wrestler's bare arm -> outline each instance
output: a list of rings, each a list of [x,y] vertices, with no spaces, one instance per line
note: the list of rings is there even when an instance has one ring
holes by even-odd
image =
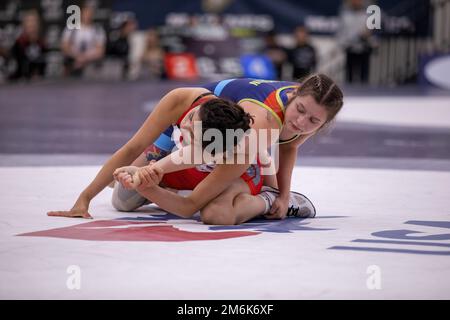
[[[147,168],[158,169],[165,174],[190,168],[192,168],[202,163],[194,163],[192,157],[185,157],[184,155],[192,150],[193,146],[192,145],[188,145],[175,151],[163,158],[157,161],[154,161],[147,165],[142,167],[128,166],[121,167],[116,169],[113,174],[115,180],[122,184],[123,187],[130,190],[138,187],[142,182],[142,175]]]
[[[213,172],[208,175],[193,191],[189,196],[184,197],[157,186],[138,191],[142,196],[157,204],[158,206],[167,211],[182,217],[190,217],[196,212],[200,210],[224,191],[229,185],[243,174],[249,165],[247,164],[234,165],[227,164],[217,165]]]
[[[208,90],[201,88],[179,88],[171,91],[163,97],[156,107],[133,137],[110,158],[103,166],[94,179],[81,193],[71,210],[65,211],[52,211],[48,212],[49,216],[83,217],[88,218],[92,217],[88,212],[88,208],[91,200],[109,184],[110,184],[113,178],[113,173],[116,168],[128,165],[134,161],[143,151],[149,145],[154,142],[159,135],[170,125],[175,122],[187,109],[195,98]]]

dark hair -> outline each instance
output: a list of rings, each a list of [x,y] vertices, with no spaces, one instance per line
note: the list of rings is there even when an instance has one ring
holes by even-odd
[[[300,80],[300,84],[296,92],[296,96],[304,96],[311,95],[315,99],[317,103],[325,107],[327,111],[327,118],[325,125],[329,125],[343,106],[343,93],[337,84],[329,77],[323,74],[312,74]]]
[[[199,112],[199,116],[202,122],[202,135],[209,129],[216,129],[221,132],[223,139],[223,151],[228,150],[227,142],[225,138],[227,129],[237,130],[242,129],[244,133],[249,129],[254,120],[252,116],[249,113],[245,112],[243,108],[234,102],[220,98],[214,98],[201,105]],[[243,135],[240,135],[234,138],[233,145],[235,146],[242,139]],[[202,147],[203,149],[211,143],[210,141],[206,141],[202,139]]]

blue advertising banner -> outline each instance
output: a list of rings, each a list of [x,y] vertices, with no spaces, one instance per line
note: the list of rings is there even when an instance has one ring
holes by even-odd
[[[250,26],[262,28],[272,27],[277,32],[286,33],[290,32],[297,26],[301,24],[307,24],[313,33],[335,33],[338,27],[337,18],[344,2],[340,0],[317,1],[313,0],[238,0],[226,0],[218,1],[198,0],[188,1],[176,0],[162,1],[130,0],[124,1],[116,0],[114,4],[114,11],[132,11],[136,13],[141,27],[146,28],[153,26],[158,26],[166,24],[172,15],[178,13],[178,20],[190,20],[194,15],[211,14],[216,14],[221,16],[223,20],[233,23],[238,22]],[[430,30],[429,20],[430,0],[400,0],[394,1],[384,0],[364,1],[366,5],[375,4],[381,8],[383,25],[382,32],[389,33],[406,32],[423,36],[429,34]],[[267,18],[273,22],[267,23]]]

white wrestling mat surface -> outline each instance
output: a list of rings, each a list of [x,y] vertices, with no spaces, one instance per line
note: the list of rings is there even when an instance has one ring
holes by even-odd
[[[178,219],[150,206],[136,213],[117,213],[110,204],[111,189],[104,190],[91,204],[92,220],[46,217],[46,211],[69,209],[80,192],[95,175],[100,167],[0,167],[0,299],[340,299],[450,299],[450,172],[373,169],[353,169],[322,167],[295,167],[292,189],[306,194],[317,205],[318,218],[306,220],[291,218],[280,221],[257,220],[240,226],[229,227],[207,226],[196,220]]]

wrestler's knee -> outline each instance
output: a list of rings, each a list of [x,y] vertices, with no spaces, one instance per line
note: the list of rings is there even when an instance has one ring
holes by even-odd
[[[232,208],[215,203],[211,203],[203,208],[200,212],[201,219],[203,223],[211,225],[232,225],[236,224],[235,218],[233,213]]]

